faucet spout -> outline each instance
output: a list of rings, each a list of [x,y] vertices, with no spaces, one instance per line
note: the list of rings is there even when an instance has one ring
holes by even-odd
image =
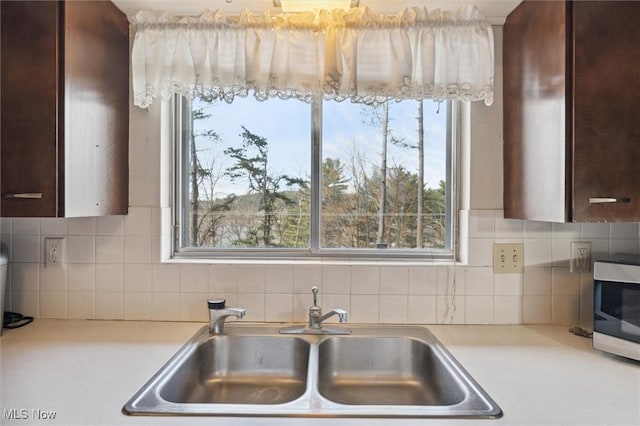
[[[336,308],[323,315],[321,307],[317,303],[317,295],[319,291],[318,287],[312,287],[313,301],[313,305],[309,308],[308,319],[308,327],[300,326],[296,326],[286,327],[279,330],[279,333],[284,334],[303,334],[326,335],[344,335],[352,333],[350,329],[331,327],[323,327],[323,322],[334,315],[338,316],[339,322],[343,323],[347,322],[348,313],[343,309]]]
[[[346,311],[342,309],[336,308],[316,319],[314,319],[314,323],[317,324],[317,328],[321,327],[322,322],[323,322],[327,319],[335,315],[338,316],[339,322],[342,323],[346,323],[347,321],[348,315]]]
[[[225,300],[209,300],[208,302],[210,321],[210,333],[213,335],[220,335],[224,333],[224,325],[227,318],[231,317],[235,317],[240,319],[244,317],[246,312],[244,308],[229,308],[225,307]]]

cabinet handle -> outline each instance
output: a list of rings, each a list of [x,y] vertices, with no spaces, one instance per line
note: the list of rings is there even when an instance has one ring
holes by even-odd
[[[2,199],[11,199],[15,198],[26,199],[41,199],[42,197],[42,193],[4,193],[6,194],[2,194]]]
[[[617,203],[630,203],[631,201],[630,197],[615,198],[613,197],[592,197],[594,198],[589,198],[589,203],[592,204]]]

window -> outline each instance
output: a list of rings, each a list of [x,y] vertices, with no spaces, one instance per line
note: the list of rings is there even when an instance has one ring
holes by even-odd
[[[416,258],[449,259],[453,257],[454,126],[455,102],[392,101],[374,106],[344,102],[314,100],[311,104],[292,99],[271,98],[261,102],[250,96],[229,102],[175,97],[175,256],[220,257],[291,257]]]

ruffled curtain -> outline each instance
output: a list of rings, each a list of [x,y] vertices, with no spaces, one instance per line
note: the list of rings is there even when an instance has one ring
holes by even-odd
[[[454,12],[430,11],[423,7],[406,8],[394,16],[374,13],[367,7],[285,15],[255,14],[246,10],[239,16],[228,16],[219,11],[206,11],[198,17],[176,17],[168,13],[142,11],[129,19],[136,30],[132,53],[132,73],[135,104],[146,108],[158,97],[166,98],[177,92],[188,97],[218,98],[231,102],[235,96],[246,96],[252,90],[257,99],[263,100],[270,97],[297,98],[308,102],[316,96],[337,100],[347,99],[368,104],[391,100],[431,98],[435,100],[457,99],[466,101],[483,100],[489,106],[493,99],[494,57],[493,33],[490,25],[473,6],[464,6]]]

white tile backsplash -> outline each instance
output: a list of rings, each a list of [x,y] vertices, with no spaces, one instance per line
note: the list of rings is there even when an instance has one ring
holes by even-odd
[[[246,312],[244,319],[246,321],[265,321],[265,297],[264,293],[237,293],[237,299],[236,306],[244,308]]]
[[[522,296],[524,289],[524,278],[523,274],[496,274],[494,277],[494,294],[497,296]]]
[[[121,264],[96,264],[96,292],[122,292],[124,289],[124,266]]]
[[[409,282],[409,268],[401,266],[382,266],[379,268],[380,276],[380,294],[382,295],[386,294],[390,295],[397,294],[408,294]]]
[[[432,324],[436,323],[436,313],[437,315],[436,300],[436,295],[409,295],[407,301],[407,323],[414,324]]]
[[[265,294],[265,321],[274,322],[291,322],[293,319],[293,313],[291,307],[293,303],[293,292],[282,294],[271,293]]]
[[[351,289],[350,270],[349,266],[339,265],[327,265],[322,268],[322,284],[320,287],[320,293],[343,294],[351,294]]]
[[[174,293],[154,292],[151,297],[151,319],[157,321],[176,321],[180,320],[180,307],[182,300],[179,293]]]
[[[40,291],[52,291],[63,292],[69,290],[67,286],[68,280],[68,274],[69,270],[76,266],[80,266],[80,264],[69,264],[65,267],[53,267],[40,264],[39,277]],[[87,264],[87,266],[94,266],[90,264]],[[19,264],[15,264],[14,266],[19,266]]]
[[[536,238],[529,239],[525,238],[524,243],[524,267],[537,266],[546,266],[548,267],[552,265],[552,239]]]
[[[352,294],[351,297],[351,307],[349,313],[349,321],[356,323],[376,323],[380,322],[379,311],[380,296],[376,295]],[[330,309],[327,305],[327,309]]]
[[[306,265],[294,264],[294,270],[293,281],[294,293],[307,294],[311,294],[311,288],[315,286],[320,288],[322,281],[322,267],[318,265]]]
[[[433,267],[414,266],[409,268],[408,275],[408,291],[410,295],[436,295],[438,287],[437,277],[437,268]]]
[[[40,306],[40,312],[39,316],[42,318],[65,319],[67,318],[67,293],[54,291],[55,292],[41,291],[39,292]]]
[[[552,270],[552,290],[551,294],[554,296],[575,296],[579,295],[580,281],[580,273],[577,272],[571,273],[568,268],[558,268],[554,267]]]
[[[80,236],[74,235],[67,236],[67,242],[66,246],[67,250],[67,263],[95,263],[95,236],[90,236],[84,235]]]
[[[95,292],[95,264],[69,264],[67,267],[67,292]]]
[[[581,225],[581,235],[582,239],[588,240],[595,239],[609,239],[611,234],[611,225],[606,223],[585,223]]]
[[[552,237],[555,239],[563,239],[580,240],[581,236],[581,225],[577,223],[552,223]]]
[[[551,295],[552,281],[552,269],[547,267],[527,267],[524,272],[524,295]]]
[[[362,295],[366,294],[371,295],[378,295],[380,292],[380,277],[379,268],[376,266],[350,266],[351,293],[353,295]]]
[[[83,217],[81,218],[71,218],[67,219],[68,235],[81,235],[92,236],[96,234],[96,218],[92,217]]]
[[[124,296],[122,292],[102,292],[98,291],[95,295],[95,318],[109,320],[111,319],[120,320],[124,318]]]
[[[143,207],[130,207],[127,215],[124,220],[124,233],[128,236],[138,235],[151,236],[151,208]]]
[[[15,291],[38,291],[40,283],[39,274],[39,264],[35,263],[14,263],[10,265],[11,267],[11,273],[12,283],[10,287]]]
[[[152,267],[152,288],[154,292],[167,292],[180,293],[180,265],[176,264],[154,264]]]
[[[180,296],[174,295],[174,299],[179,301],[179,319],[182,321],[202,321],[200,322],[208,321],[208,312],[206,308],[207,299],[206,294],[196,293],[186,293],[178,295]]]
[[[467,295],[465,299],[465,321],[469,324],[494,324],[494,296],[472,295]]]
[[[40,232],[44,235],[50,236],[63,235],[67,235],[67,219],[54,217],[52,218],[46,218],[40,219]]]
[[[39,235],[13,235],[11,247],[12,252],[11,261],[16,263],[25,262],[39,263],[41,254],[40,239]],[[43,247],[41,251],[45,251]]]
[[[236,275],[236,269],[235,265],[211,265],[209,268],[209,288],[208,293],[213,294],[219,293],[234,294],[237,292]]]
[[[456,293],[453,295],[438,295],[436,298],[436,322],[439,324],[463,324],[467,323],[466,318],[466,297],[462,294]]]
[[[381,323],[398,324],[403,324],[407,323],[408,315],[408,295],[379,295],[379,320]]]
[[[265,289],[265,265],[244,265],[236,269],[237,277],[237,292],[239,293],[254,293],[252,294],[264,293]]]
[[[151,237],[148,235],[124,235],[124,259],[125,263],[151,263]]]
[[[209,280],[208,277],[209,269],[207,265],[197,264],[184,264],[180,266],[180,293],[199,293],[206,294],[208,291],[208,284]]]
[[[124,240],[122,236],[118,235],[98,235],[95,237],[96,247],[96,252],[95,257],[96,263],[111,263],[122,264],[124,259]]]
[[[268,293],[293,294],[293,287],[294,269],[293,265],[267,265],[265,268],[265,292]],[[288,305],[291,306],[291,300]]]
[[[523,322],[527,324],[546,324],[551,323],[552,319],[551,308],[551,295],[523,295]]]
[[[71,292],[67,294],[67,319],[93,319],[95,316],[95,292]]]
[[[523,317],[523,301],[522,297],[516,296],[500,296],[496,295],[494,299],[494,320],[496,324],[521,324]]]
[[[104,216],[96,218],[96,235],[104,235],[113,236],[122,235],[124,231],[124,222],[125,216]]]
[[[16,312],[18,312],[26,316],[40,317],[39,302],[39,291],[35,290],[11,290],[12,300],[12,309]]]
[[[494,284],[494,276],[492,268],[466,268],[466,295],[492,295],[495,293]]]
[[[13,232],[1,234],[12,260],[8,273],[8,306],[17,311],[42,317],[153,320],[207,321],[206,300],[210,297],[225,297],[228,304],[247,308],[247,319],[252,321],[307,322],[308,307],[312,304],[311,287],[320,287],[320,304],[325,311],[339,307],[349,311],[351,322],[485,324],[540,323],[580,323],[589,326],[593,312],[592,273],[569,273],[568,256],[571,241],[591,241],[593,261],[617,252],[639,253],[640,247],[638,224],[552,224],[503,219],[501,211],[469,211],[469,263],[450,265],[399,265],[333,264],[329,263],[233,264],[161,263],[150,254],[164,236],[144,224],[158,221],[165,209],[142,207],[132,209],[132,215],[88,219],[2,219],[3,226]],[[493,274],[491,252],[495,241],[523,242],[525,249],[525,268],[523,274]],[[60,268],[44,267],[44,237],[53,235],[65,237],[67,246],[67,263]]]
[[[124,289],[125,293],[132,292],[148,292],[152,291],[151,278],[152,278],[151,271],[151,265],[143,264],[124,264]]]
[[[580,323],[580,303],[578,295],[552,295],[552,322],[556,324],[571,325]]]
[[[40,223],[38,220],[34,220],[27,218],[14,218],[12,222],[12,229],[14,234],[25,235],[40,235]]]
[[[151,293],[147,292],[124,292],[124,320],[151,320]]]

